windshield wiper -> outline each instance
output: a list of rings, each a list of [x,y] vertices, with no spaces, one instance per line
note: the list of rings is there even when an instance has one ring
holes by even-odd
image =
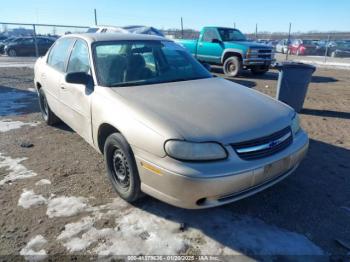
[[[180,78],[172,80],[169,80],[169,82],[176,82],[187,81],[196,80],[210,78],[208,77],[195,77],[191,78]]]
[[[134,82],[130,82],[118,83],[114,83],[109,86],[111,87],[120,87],[131,86],[144,85],[149,84],[149,82],[141,81],[138,81]]]

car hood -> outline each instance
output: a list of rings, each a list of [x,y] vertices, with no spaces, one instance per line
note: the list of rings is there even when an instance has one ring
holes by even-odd
[[[244,141],[269,135],[290,125],[294,112],[290,107],[259,92],[221,78],[211,78],[205,79],[161,84],[129,87],[117,87],[111,89],[124,98],[126,103],[138,111],[143,112],[141,121],[150,122],[149,119],[160,121],[162,123],[154,123],[153,129],[163,125],[176,132],[182,138],[189,141],[215,141],[226,144]]]
[[[272,47],[268,45],[260,43],[249,41],[227,41],[229,42],[224,42],[228,49],[232,44],[232,47],[243,46],[241,47],[252,48],[271,49],[272,49]]]

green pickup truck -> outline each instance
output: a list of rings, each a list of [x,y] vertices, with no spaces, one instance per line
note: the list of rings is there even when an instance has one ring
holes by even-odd
[[[201,32],[198,40],[187,40],[183,39],[175,41],[184,47],[198,60],[203,63],[223,66],[224,73],[228,76],[238,76],[243,69],[250,69],[253,74],[263,74],[267,72],[271,64],[275,61],[273,48],[267,45],[258,43],[252,41],[248,41],[244,34],[237,29],[220,27],[204,27]]]

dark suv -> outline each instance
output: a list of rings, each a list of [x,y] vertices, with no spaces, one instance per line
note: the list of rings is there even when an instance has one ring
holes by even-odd
[[[9,56],[35,56],[36,54],[34,37],[26,37],[20,39],[16,41],[10,42],[6,45],[4,49],[5,53]],[[51,38],[45,37],[37,37],[38,50],[39,54],[40,55],[44,55],[54,42],[56,40]]]

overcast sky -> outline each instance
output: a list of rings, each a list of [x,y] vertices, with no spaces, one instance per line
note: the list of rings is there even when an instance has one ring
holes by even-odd
[[[253,32],[257,22],[259,31],[275,31],[284,32],[288,31],[289,21],[293,24],[292,31],[308,31],[312,30],[323,31],[335,30],[340,31],[350,31],[350,0],[296,0],[292,1],[270,0],[154,0],[100,0],[96,1],[88,0],[11,0],[1,2],[0,15],[0,22],[48,23],[53,24],[94,25],[93,8],[97,9],[99,24],[120,26],[136,24],[141,25],[149,25],[159,28],[180,28],[180,17],[183,16],[185,28],[199,29],[205,25],[232,26],[236,23],[236,27],[245,32]]]

